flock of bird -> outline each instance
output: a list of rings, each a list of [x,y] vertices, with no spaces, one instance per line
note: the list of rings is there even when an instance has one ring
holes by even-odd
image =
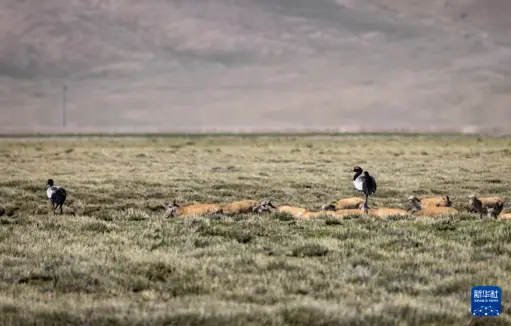
[[[321,216],[327,216],[337,218],[342,218],[347,215],[360,215],[364,214],[382,217],[415,215],[422,216],[435,216],[458,213],[457,209],[453,207],[449,196],[433,197],[420,199],[415,196],[409,196],[408,201],[413,207],[409,210],[393,208],[383,208],[369,209],[368,198],[376,193],[377,185],[375,178],[359,166],[355,166],[353,170],[354,174],[352,182],[356,190],[364,194],[365,198],[353,197],[343,199],[323,205],[320,211],[310,211],[305,208],[284,204],[285,205],[273,206],[271,198],[260,202],[255,200],[245,200],[233,202],[223,205],[211,203],[207,204],[192,204],[180,207],[175,201],[171,204],[166,205],[165,217],[205,216],[212,214],[232,215],[249,213],[282,212],[290,214],[297,219],[309,219]],[[492,218],[511,219],[511,213],[502,213],[504,202],[501,197],[490,197],[478,198],[473,194],[468,197],[468,212],[478,213],[481,219],[485,217]],[[64,187],[55,185],[52,179],[47,179],[47,196],[52,206],[53,214],[60,208],[60,214],[64,213],[62,207],[66,200],[67,193]]]

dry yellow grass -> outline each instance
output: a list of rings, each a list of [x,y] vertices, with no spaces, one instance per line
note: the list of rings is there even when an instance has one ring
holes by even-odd
[[[479,220],[476,214],[467,212],[467,195],[499,196],[509,203],[511,138],[446,137],[351,136],[347,137],[280,137],[180,138],[0,141],[0,205],[5,206],[5,215],[0,218],[0,324],[85,325],[382,325],[510,324],[511,307],[505,293],[511,288],[511,222],[504,220]],[[378,190],[371,200],[371,208],[386,207],[406,209],[410,193],[422,197],[448,194],[460,213],[449,217],[388,217],[346,216],[342,219],[317,218],[301,222],[284,213],[164,219],[164,203],[224,203],[244,199],[264,200],[271,197],[275,206],[286,203],[317,212],[324,203],[358,195],[353,189],[350,168],[359,164],[377,178]],[[472,320],[470,314],[470,290],[473,285],[499,285],[504,292],[503,315],[489,320]],[[43,187],[50,176],[69,193],[63,212],[75,211],[76,215],[52,216]]]

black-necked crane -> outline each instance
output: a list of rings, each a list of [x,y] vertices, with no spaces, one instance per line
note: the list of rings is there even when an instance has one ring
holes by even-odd
[[[52,208],[54,215],[57,208],[60,207],[60,212],[62,215],[63,211],[62,205],[64,204],[67,196],[66,190],[63,187],[54,185],[54,181],[52,179],[48,179],[46,187],[47,187],[47,191],[46,191],[48,199],[49,199],[52,205]]]
[[[369,208],[368,205],[368,197],[376,192],[377,186],[376,181],[374,177],[370,175],[368,171],[364,171],[360,166],[355,166],[353,170],[355,174],[353,178],[353,182],[355,189],[359,191],[364,193],[365,197],[365,201],[363,205],[363,208],[366,213]]]

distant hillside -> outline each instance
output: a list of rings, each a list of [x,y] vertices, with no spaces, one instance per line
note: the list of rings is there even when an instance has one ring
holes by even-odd
[[[137,1],[133,0],[5,0],[0,3],[0,131],[29,128],[48,130],[60,127],[61,86],[68,84],[67,116],[69,129],[133,128],[174,130],[216,128],[223,130],[246,129],[312,128],[419,129],[479,127],[484,128],[507,128],[511,133],[511,110],[511,0],[448,0],[436,1],[402,0],[166,0]]]

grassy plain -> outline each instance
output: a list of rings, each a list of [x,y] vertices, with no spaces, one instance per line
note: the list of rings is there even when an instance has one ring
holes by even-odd
[[[325,202],[355,195],[351,181],[353,165],[365,167],[378,179],[378,191],[371,201],[373,207],[406,208],[406,199],[411,193],[421,196],[450,194],[456,208],[465,211],[468,193],[502,196],[508,204],[511,200],[511,138],[444,136],[352,136],[340,137],[181,137],[126,139],[37,139],[0,141],[0,204],[6,208],[0,220],[0,324],[75,325],[456,325],[511,325],[511,222],[499,220],[478,220],[474,214],[464,213],[449,218],[348,218],[333,224],[323,220],[295,221],[282,214],[248,215],[225,218],[163,219],[164,202],[225,202],[247,198],[258,199],[273,198],[275,204],[289,203],[317,210]],[[496,318],[477,319],[470,316],[470,288],[474,285],[499,285],[503,291],[503,314]],[[76,215],[51,216],[44,185],[50,177],[69,191],[66,212],[74,211]]]

